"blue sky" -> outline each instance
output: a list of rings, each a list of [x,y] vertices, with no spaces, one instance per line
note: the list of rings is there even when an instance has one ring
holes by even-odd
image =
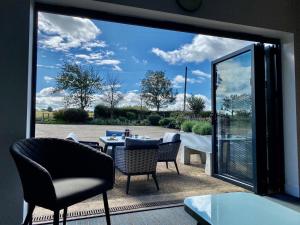
[[[187,93],[204,97],[208,110],[210,106],[211,85],[210,74],[211,60],[215,59],[250,44],[250,42],[195,34],[116,23],[44,13],[39,13],[38,51],[37,70],[37,109],[49,107],[58,108],[64,107],[63,98],[65,93],[51,94],[51,90],[55,87],[54,79],[59,72],[62,63],[69,60],[85,66],[93,65],[104,78],[109,74],[117,76],[122,83],[121,91],[124,95],[124,100],[120,102],[120,106],[140,104],[137,98],[140,87],[140,82],[148,70],[163,70],[168,78],[172,81],[174,88],[178,93],[175,104],[168,109],[178,109],[182,108],[184,76],[185,67],[188,66],[188,76]],[[95,95],[94,105],[101,102],[100,93]]]

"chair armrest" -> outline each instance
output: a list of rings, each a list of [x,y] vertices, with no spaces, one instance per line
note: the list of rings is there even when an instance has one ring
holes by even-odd
[[[20,175],[21,181],[23,186],[24,198],[28,203],[33,202],[40,203],[42,206],[46,203],[50,203],[56,199],[55,189],[54,188],[51,175],[44,167],[27,157],[19,154],[14,151],[12,146],[11,153],[15,161]]]
[[[99,143],[98,142],[86,141],[79,141],[79,143],[85,144],[91,146],[99,146]]]
[[[79,141],[79,143],[86,145],[87,145],[103,152],[103,147],[99,145],[99,143],[98,142],[84,141]]]

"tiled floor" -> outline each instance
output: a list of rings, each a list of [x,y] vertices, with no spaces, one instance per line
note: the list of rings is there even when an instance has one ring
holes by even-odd
[[[170,208],[161,209],[139,212],[117,215],[111,216],[112,225],[197,225],[196,221],[189,215],[185,212],[183,207],[176,207]],[[278,203],[297,211],[300,212],[300,200],[298,199],[282,195],[278,195],[271,197],[265,197]],[[94,218],[71,221],[68,222],[67,225],[106,225],[105,218],[103,217],[97,217],[99,218]]]

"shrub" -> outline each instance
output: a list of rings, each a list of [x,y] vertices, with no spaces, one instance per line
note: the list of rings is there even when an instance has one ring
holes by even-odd
[[[175,128],[176,126],[176,119],[172,117],[166,117],[168,118],[164,118],[159,121],[159,125],[164,127],[171,128]]]
[[[136,114],[132,112],[126,112],[126,118],[130,120],[132,120],[136,119]]]
[[[118,119],[122,122],[126,122],[127,120],[127,118],[122,116],[121,115]]]
[[[85,110],[79,109],[71,108],[69,109],[65,109],[63,115],[63,117],[64,121],[71,122],[71,123],[74,122],[76,123],[85,122],[87,121],[89,116],[87,112]]]
[[[150,123],[148,119],[145,119],[140,121],[140,125],[145,126],[151,125],[150,124]]]
[[[157,114],[151,114],[150,116],[149,114],[148,120],[150,125],[154,125],[154,126],[158,125],[161,118],[161,116]]]
[[[183,130],[185,132],[192,132],[192,130],[193,126],[198,122],[196,121],[191,120],[188,120],[184,121],[181,125],[181,130]]]
[[[107,106],[102,105],[98,104],[100,105],[95,106],[94,111],[94,118],[110,118],[111,115],[110,110]]]
[[[193,126],[192,131],[193,133],[201,135],[211,135],[212,133],[212,127],[210,123],[209,122],[201,121],[199,122],[198,122]]]
[[[95,119],[90,122],[91,124],[102,125],[122,125],[126,124],[118,119],[105,119],[97,118]]]
[[[55,120],[64,120],[64,110],[62,109],[60,110],[58,110],[53,112],[53,116]]]

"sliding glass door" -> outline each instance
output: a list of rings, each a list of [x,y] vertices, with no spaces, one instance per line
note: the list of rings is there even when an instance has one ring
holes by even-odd
[[[265,118],[265,103],[264,86],[265,82],[264,71],[263,45],[252,45],[216,60],[212,62],[212,73],[213,118],[214,130],[213,141],[214,163],[214,174],[220,177],[242,185],[257,192],[261,192],[263,185],[260,178],[266,171],[260,168],[260,164],[265,158],[265,140],[266,135]]]

